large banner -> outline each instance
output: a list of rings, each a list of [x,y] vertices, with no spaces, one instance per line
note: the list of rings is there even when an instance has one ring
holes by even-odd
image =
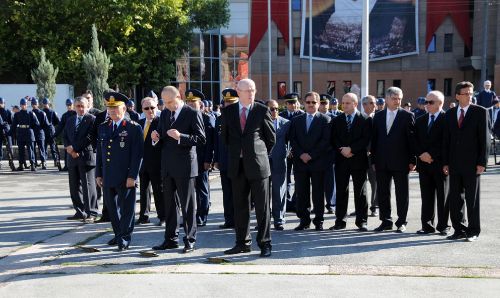
[[[312,59],[339,62],[361,62],[362,7],[363,2],[368,0],[313,0],[312,31]],[[418,0],[369,0],[370,43],[370,60],[380,60],[409,55],[418,54],[418,25],[417,14]],[[303,0],[301,58],[309,58],[309,0]]]

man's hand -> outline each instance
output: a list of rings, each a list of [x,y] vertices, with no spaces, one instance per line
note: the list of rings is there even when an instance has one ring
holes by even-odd
[[[205,162],[204,165],[204,170],[206,171],[211,169],[211,163],[209,163]]]
[[[135,179],[131,178],[127,178],[126,183],[126,188],[135,188]]]
[[[446,165],[444,165],[443,168],[443,172],[447,177],[449,174],[449,167]]]
[[[310,155],[308,153],[304,153],[300,155],[300,158],[303,162],[307,164],[309,160],[310,161],[312,159]]]
[[[67,153],[70,154],[75,150],[73,149],[72,145],[70,145],[65,148]]]
[[[409,166],[409,170],[410,172],[415,170],[416,166],[416,165],[410,163]]]
[[[343,156],[347,158],[351,158],[353,155],[350,147],[341,147],[338,149],[342,150],[340,152]]]
[[[100,187],[102,188],[103,186],[103,181],[102,177],[96,177],[96,184]]]
[[[433,160],[431,156],[428,152],[426,152],[422,153],[419,157],[419,159],[426,163],[430,164],[434,161]]]
[[[476,167],[476,174],[478,175],[482,175],[480,174],[484,173],[485,169],[485,167],[478,165]]]
[[[70,153],[73,159],[76,159],[80,156],[79,153],[78,153],[74,151],[71,153]]]
[[[178,141],[180,138],[180,134],[178,130],[174,129],[170,129],[167,131],[167,135],[174,139]]]
[[[159,140],[159,133],[155,130],[154,129],[151,133],[151,138],[153,142],[158,142]]]

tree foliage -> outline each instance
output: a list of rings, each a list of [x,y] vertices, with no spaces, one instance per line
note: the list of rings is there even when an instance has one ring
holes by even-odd
[[[31,71],[31,76],[33,80],[37,85],[36,95],[39,99],[46,98],[53,100],[55,96],[56,90],[56,78],[59,70],[52,65],[49,60],[46,59],[46,54],[44,48],[41,48],[40,55],[40,62],[37,68]]]
[[[84,1],[64,0],[2,0],[0,6],[0,38],[3,42],[0,52],[0,80],[6,82],[30,82],[29,71],[36,63],[38,53],[33,49],[44,47],[54,64],[59,67],[59,82],[73,84],[82,90],[86,85],[85,73],[82,68],[82,55],[91,49],[91,35],[87,34],[94,23],[100,38],[100,45],[110,56],[113,67],[109,73],[108,83],[113,87],[118,85],[123,93],[137,84],[156,89],[166,84],[170,78],[175,77],[175,59],[181,56],[189,45],[192,29],[196,27],[205,30],[227,24],[229,19],[228,0],[140,0],[88,0]]]
[[[103,104],[103,95],[109,88],[107,81],[108,79],[109,71],[112,67],[110,60],[106,53],[99,45],[97,30],[95,24],[92,27],[92,45],[91,49],[88,53],[83,55],[83,59],[82,63],[87,79],[87,88],[91,90],[93,94],[95,107],[102,110]]]

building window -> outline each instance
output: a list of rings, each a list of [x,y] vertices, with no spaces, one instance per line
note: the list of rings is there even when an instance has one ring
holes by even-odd
[[[301,43],[301,39],[300,37],[297,37],[293,38],[293,55],[298,56],[300,55]]]
[[[283,38],[279,37],[277,39],[277,56],[285,56],[285,43]]]
[[[451,96],[452,94],[452,78],[445,78],[444,81],[444,95],[447,96]]]
[[[344,85],[343,87],[344,91],[344,93],[347,93],[351,91],[352,81],[348,80],[350,81],[343,81]]]
[[[396,87],[401,88],[401,80],[397,79],[395,80],[393,80],[393,86]]]
[[[436,51],[436,36],[435,33],[432,37],[432,38],[427,49],[427,52],[430,53],[435,53]]]
[[[333,97],[335,97],[336,92],[335,91],[335,81],[328,81],[327,84],[327,94],[328,94]]]
[[[432,91],[436,89],[436,80],[434,79],[428,79],[427,82],[427,92],[428,92]]]
[[[300,81],[294,81],[293,84],[293,92],[294,92],[299,94],[299,98],[302,98],[302,82]]]
[[[385,97],[385,80],[377,80],[377,97]]]
[[[295,11],[301,11],[302,3],[301,5],[301,0],[292,0],[292,10]]]
[[[443,51],[446,52],[452,52],[453,50],[453,34],[451,33],[449,33],[444,35],[444,46]]]
[[[284,97],[287,93],[287,87],[286,82],[282,81],[281,81],[277,83],[277,91],[278,99],[283,99]]]

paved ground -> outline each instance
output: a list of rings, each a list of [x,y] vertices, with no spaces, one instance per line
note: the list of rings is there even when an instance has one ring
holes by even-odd
[[[403,234],[388,232],[376,234],[372,232],[360,233],[355,230],[354,219],[350,220],[345,231],[292,231],[298,222],[294,214],[289,213],[285,231],[279,232],[273,231],[273,257],[266,259],[259,258],[256,244],[252,253],[230,257],[224,256],[222,252],[234,244],[234,231],[217,229],[223,221],[220,181],[216,175],[212,176],[212,207],[208,225],[200,229],[196,252],[184,256],[180,249],[161,253],[157,258],[146,258],[139,254],[162,242],[163,229],[156,226],[156,219],[150,224],[138,226],[134,233],[131,249],[123,254],[105,244],[111,237],[110,224],[84,224],[63,219],[73,214],[69,197],[67,174],[55,171],[52,167],[46,171],[17,173],[9,172],[4,161],[0,175],[0,297],[67,297],[70,290],[75,297],[92,295],[133,296],[146,292],[148,296],[165,296],[165,293],[196,297],[251,296],[273,292],[277,297],[360,295],[397,297],[406,296],[474,296],[495,297],[500,289],[500,253],[500,227],[498,189],[500,167],[492,166],[482,178],[481,216],[483,231],[477,243],[451,242],[438,235],[420,236],[413,233],[420,228],[420,200],[417,175],[413,173],[410,180],[410,202],[408,232]],[[324,227],[333,226],[334,216],[328,214]],[[380,222],[374,218],[369,218],[369,229],[375,228]],[[100,250],[92,253],[79,249],[79,245]]]

